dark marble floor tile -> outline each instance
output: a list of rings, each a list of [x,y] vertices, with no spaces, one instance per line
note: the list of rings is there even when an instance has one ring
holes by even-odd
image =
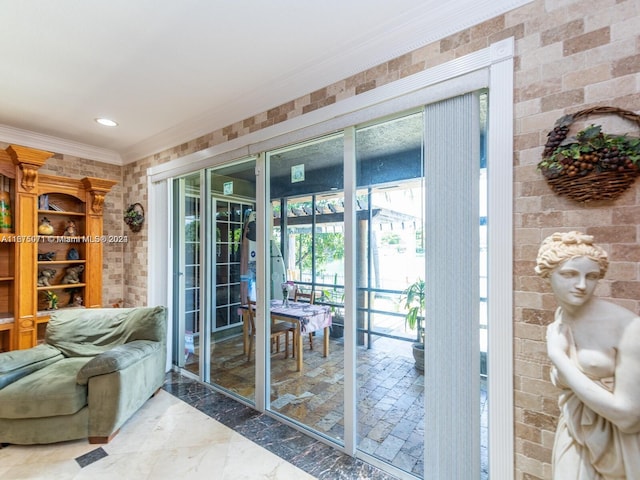
[[[171,371],[168,375],[163,389],[253,441],[292,464],[321,480],[351,480],[356,479],[379,480],[392,480],[396,478],[363,461],[344,454],[337,450],[291,427],[268,415],[260,413],[253,409],[194,380]]]
[[[109,455],[107,453],[102,447],[98,448],[78,457],[75,459],[81,468],[83,468]]]
[[[275,356],[271,357],[271,406],[274,413],[262,414],[236,400],[192,379],[188,380],[177,373],[173,374],[166,389],[218,421],[275,452],[283,458],[297,458],[309,442],[317,442],[311,437],[280,422],[278,415],[297,421],[339,442],[344,438],[344,389],[343,344],[332,339],[329,357],[322,357],[319,349],[311,351],[305,349],[303,372],[295,372],[295,362]],[[385,344],[378,342],[373,349],[358,349],[356,370],[357,388],[358,449],[419,477],[423,476],[424,435],[424,376],[416,370],[412,359],[403,355],[397,349],[405,346],[392,342]],[[218,379],[213,382],[241,397],[251,399],[255,396],[252,380],[255,374],[255,364],[247,361],[242,352],[242,341],[234,338],[214,344],[216,355],[212,357],[211,373]],[[481,452],[482,470],[486,472],[488,463],[487,448],[488,402],[485,379],[481,379],[480,408],[483,448]],[[355,472],[367,467],[349,463],[351,478],[359,478]],[[313,469],[325,467],[326,461]],[[480,479],[486,480],[485,472]]]

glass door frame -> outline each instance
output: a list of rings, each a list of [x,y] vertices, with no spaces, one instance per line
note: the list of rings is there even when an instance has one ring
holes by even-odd
[[[149,212],[149,230],[147,296],[148,303],[166,305],[172,301],[165,296],[170,289],[173,271],[166,251],[172,252],[172,244],[167,249],[165,235],[171,234],[170,209],[167,205],[171,188],[162,188],[161,184],[186,173],[213,166],[307,138],[420,105],[424,105],[465,92],[488,87],[490,93],[488,137],[488,211],[492,220],[488,227],[490,241],[488,253],[489,297],[500,300],[489,305],[488,350],[488,392],[490,400],[489,425],[489,463],[491,476],[508,478],[514,471],[513,336],[512,314],[513,306],[512,269],[513,181],[513,75],[516,40],[512,37],[497,42],[485,48],[375,89],[367,93],[316,111],[311,115],[302,115],[265,129],[247,134],[227,144],[217,145],[148,169],[149,205],[159,205],[160,214]],[[265,372],[256,370],[256,400],[265,399],[264,384]],[[257,202],[263,202],[264,198],[264,160],[257,164],[257,174],[263,176],[258,182]],[[345,392],[345,421],[354,416],[355,394],[349,402],[351,391]],[[433,452],[425,451],[425,462],[446,463]],[[353,211],[352,196],[345,193],[345,212]],[[354,309],[354,299],[346,292],[344,305]],[[266,238],[264,217],[259,222],[260,237]],[[353,248],[352,239],[345,238],[345,249]],[[345,182],[352,183],[347,179],[355,173],[345,169]],[[345,364],[345,375],[354,375],[349,366]],[[257,211],[265,213],[265,205],[257,204]],[[255,407],[263,413],[265,407],[257,402]],[[349,442],[346,438],[345,451],[354,454],[348,447]],[[155,279],[159,276],[166,278],[161,283]],[[167,288],[155,288],[159,285],[168,283]],[[345,267],[347,275],[350,268],[347,261]],[[347,328],[344,335],[354,335]],[[349,145],[345,138],[345,151]],[[264,345],[264,337],[258,347]]]
[[[176,260],[183,261],[186,241],[184,228],[177,228],[176,222],[182,222],[185,217],[185,211],[183,199],[187,194],[185,184],[186,177],[198,173],[200,186],[199,197],[199,226],[198,237],[201,248],[205,235],[207,223],[206,217],[210,211],[210,202],[206,200],[206,172],[202,170],[188,175],[177,177],[173,180],[172,196],[173,242],[172,266],[173,265],[172,313],[174,346],[172,350],[172,359],[182,369],[185,365],[184,353],[185,347],[185,340],[184,293],[186,289],[185,276],[185,265],[180,264],[176,270]],[[210,302],[203,290],[208,273],[208,266],[204,263],[209,253],[199,247],[198,252],[198,288],[200,292],[198,296],[198,334],[199,338],[198,377],[207,383],[210,378],[210,349],[211,345],[209,321],[210,315],[208,308]],[[207,250],[211,248],[208,242],[204,242]]]
[[[200,307],[201,311],[200,320],[200,351],[200,377],[206,384],[211,384],[211,354],[212,320],[215,310],[215,298],[208,294],[211,287],[210,280],[215,277],[215,263],[212,264],[213,252],[216,246],[207,233],[213,228],[215,229],[215,212],[213,206],[213,201],[210,194],[211,188],[211,181],[207,169],[200,170],[200,203],[201,207],[200,222],[200,283]]]
[[[266,220],[270,215],[269,187],[268,183],[269,173],[266,162],[266,156],[264,152],[259,154],[256,160],[256,244],[258,252],[270,252],[270,240],[271,236],[270,225]],[[269,401],[270,379],[270,363],[267,358],[268,350],[266,346],[268,335],[266,328],[257,328],[255,344],[255,406],[261,412],[265,412]],[[270,307],[268,281],[271,277],[270,262],[266,261],[267,255],[263,255],[263,261],[256,261],[256,325],[267,325],[265,318]]]
[[[185,347],[185,331],[184,308],[185,300],[182,294],[185,289],[185,281],[184,266],[182,262],[185,231],[181,228],[177,228],[176,223],[177,219],[184,219],[185,213],[184,202],[178,201],[178,196],[184,196],[184,177],[175,179],[172,183],[172,223],[173,229],[172,244],[177,246],[172,257],[173,272],[172,283],[172,297],[173,315],[171,316],[173,327],[173,338],[176,339],[172,343],[172,359],[174,364],[181,368],[185,368],[185,359],[184,355]],[[175,261],[180,262],[180,265],[176,265]],[[176,257],[181,259],[176,260]]]

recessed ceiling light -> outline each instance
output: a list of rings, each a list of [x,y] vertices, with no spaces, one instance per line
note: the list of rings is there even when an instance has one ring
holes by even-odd
[[[118,123],[112,120],[105,118],[96,118],[95,121],[101,125],[109,127],[114,127],[118,125]]]

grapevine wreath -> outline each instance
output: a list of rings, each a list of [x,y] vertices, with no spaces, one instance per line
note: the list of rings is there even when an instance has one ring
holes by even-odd
[[[631,121],[640,127],[640,116],[632,112],[614,107],[595,107],[564,116],[557,120],[553,130],[549,132],[541,160],[538,164],[539,169],[555,193],[582,202],[594,200],[610,200],[616,198],[633,184],[640,172],[640,139],[626,135],[615,135],[604,133],[600,125],[591,125],[578,132],[575,136],[568,136],[571,125],[577,120],[593,114],[614,114]]]

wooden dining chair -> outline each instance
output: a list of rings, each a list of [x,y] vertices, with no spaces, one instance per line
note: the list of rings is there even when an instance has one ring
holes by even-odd
[[[284,359],[288,358],[288,354],[289,334],[291,330],[291,324],[284,322],[273,322],[272,320],[270,331],[270,344],[272,351],[275,344],[277,354],[280,350],[280,337],[284,336],[285,342]],[[249,301],[248,304],[249,332],[249,340],[247,361],[250,362],[254,341],[256,334],[255,316],[256,310],[256,301]]]
[[[300,301],[309,303],[314,305],[315,299],[315,291],[311,289],[311,292],[307,293],[303,292],[296,288],[294,296],[294,301]],[[313,350],[313,332],[309,332],[309,338],[310,350]],[[294,354],[295,352],[295,345],[294,347]]]

